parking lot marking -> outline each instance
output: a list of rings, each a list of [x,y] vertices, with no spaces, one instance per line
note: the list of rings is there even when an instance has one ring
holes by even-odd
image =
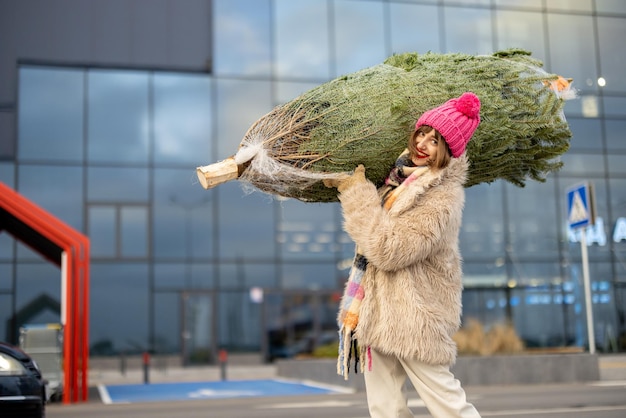
[[[123,385],[111,385],[99,387],[100,396],[103,403],[110,404],[152,402],[203,399],[214,399],[269,396],[280,396],[339,393],[329,388],[323,388],[299,382],[291,382],[276,380],[243,380],[241,381],[225,381],[166,383]]]

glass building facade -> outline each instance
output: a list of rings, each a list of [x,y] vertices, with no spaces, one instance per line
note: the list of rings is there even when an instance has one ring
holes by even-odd
[[[613,0],[213,0],[212,5],[212,73],[168,71],[156,68],[122,68],[45,62],[19,63],[15,136],[0,146],[0,180],[91,238],[90,354],[109,355],[150,350],[157,354],[181,354],[186,362],[211,362],[218,348],[262,353],[268,358],[294,355],[335,338],[335,314],[353,252],[353,245],[341,228],[341,213],[338,204],[316,204],[275,198],[231,182],[207,191],[198,184],[194,168],[232,156],[249,126],[275,106],[335,77],[380,63],[395,52],[461,52],[481,55],[512,47],[530,50],[549,71],[573,78],[580,97],[567,103],[565,113],[573,133],[570,150],[562,157],[563,169],[542,183],[529,181],[523,189],[502,181],[468,188],[460,245],[464,261],[464,320],[475,318],[487,326],[511,320],[528,347],[588,346],[579,232],[568,230],[566,190],[586,180],[594,185],[597,223],[586,230],[596,346],[601,351],[626,351],[626,77],[626,2]],[[0,335],[12,336],[10,318],[43,295],[60,299],[60,271],[8,234],[0,234]],[[42,308],[30,322],[58,322],[58,312]]]

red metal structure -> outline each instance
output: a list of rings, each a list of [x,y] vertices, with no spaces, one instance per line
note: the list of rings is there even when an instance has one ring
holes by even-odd
[[[89,320],[89,238],[77,231],[4,184],[0,182],[0,232],[5,231],[37,252],[51,262],[61,268],[62,278],[62,316],[61,321],[64,329],[63,348],[63,403],[70,403],[88,400],[88,367],[89,353],[88,342]]]

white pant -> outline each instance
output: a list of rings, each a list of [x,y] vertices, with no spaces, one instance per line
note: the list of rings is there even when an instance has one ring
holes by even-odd
[[[385,355],[371,348],[371,371],[367,366],[364,373],[369,411],[372,418],[404,418],[413,416],[407,405],[407,397],[403,390],[407,375],[432,415],[437,418],[480,418],[479,414],[473,405],[467,402],[465,393],[459,382],[450,371],[448,366],[432,366],[416,360],[410,360]]]

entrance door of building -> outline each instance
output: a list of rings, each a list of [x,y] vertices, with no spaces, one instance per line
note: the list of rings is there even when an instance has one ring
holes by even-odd
[[[277,358],[289,358],[294,356],[311,354],[316,347],[334,342],[337,338],[336,316],[340,294],[335,291],[295,291],[270,292],[265,296],[263,306],[262,328],[264,331],[262,349],[264,355],[267,360],[271,361]]]
[[[213,292],[207,291],[181,292],[181,349],[183,360],[183,365],[202,364],[209,364],[213,362],[216,350],[216,345],[214,339],[215,334],[214,330],[215,326],[214,315],[215,300]]]

